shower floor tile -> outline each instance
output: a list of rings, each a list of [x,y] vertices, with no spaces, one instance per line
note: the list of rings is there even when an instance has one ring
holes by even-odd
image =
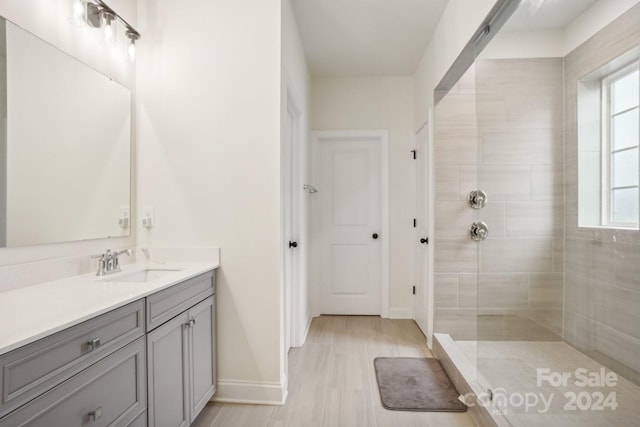
[[[563,427],[592,426],[605,427],[640,426],[640,387],[616,374],[572,347],[562,342],[500,341],[455,341],[458,346],[473,364],[477,366],[479,382],[483,389],[490,388],[493,392],[493,403],[504,402],[493,409],[504,414],[511,425],[515,427],[559,426]],[[584,377],[597,382],[585,384]],[[603,382],[608,377],[609,383]]]

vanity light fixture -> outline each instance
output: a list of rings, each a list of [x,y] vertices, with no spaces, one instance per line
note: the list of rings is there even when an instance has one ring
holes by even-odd
[[[107,10],[102,10],[100,14],[104,33],[104,39],[106,44],[110,46],[115,46],[115,24],[116,26],[115,17],[115,13]]]
[[[126,37],[130,40],[130,43],[128,47],[128,52],[130,60],[133,62],[135,61],[136,51],[136,47],[135,42],[140,38],[140,34],[136,32],[129,30],[128,29],[125,33]]]
[[[128,48],[129,55],[132,61],[135,59],[135,43],[142,35],[102,0],[74,0],[73,11],[74,20],[79,21],[90,27],[103,30],[105,42],[111,46],[115,45],[115,40],[117,28],[116,24],[119,22],[124,26],[126,36],[130,41]]]

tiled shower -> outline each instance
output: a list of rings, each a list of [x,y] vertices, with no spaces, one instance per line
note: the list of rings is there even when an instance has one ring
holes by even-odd
[[[551,407],[535,414],[516,407],[502,413],[509,425],[640,425],[637,403],[640,396],[640,234],[637,223],[621,227],[604,224],[583,226],[583,202],[578,202],[593,193],[598,197],[606,191],[591,184],[610,173],[606,162],[599,160],[587,167],[578,141],[610,132],[599,125],[605,111],[585,112],[579,87],[598,70],[611,74],[617,57],[632,63],[640,58],[640,4],[636,6],[564,57],[496,58],[478,52],[475,63],[437,105],[434,114],[435,241],[434,286],[434,332],[449,334],[475,367],[478,383],[485,389],[521,393],[542,391],[555,394],[588,392],[591,400],[595,389],[540,387],[538,368],[574,373],[578,369],[613,371],[620,379],[614,389],[598,388],[596,392],[617,392],[617,409],[568,411],[557,398]],[[469,238],[469,226],[479,220],[488,226],[487,240],[476,242]],[[469,192],[482,189],[487,195],[486,207],[474,210],[468,203]],[[634,126],[625,130],[625,140],[638,139],[638,120]],[[621,112],[632,114],[639,110],[631,105]],[[598,92],[598,103],[608,98]],[[634,151],[632,145],[618,151]],[[606,208],[596,214],[605,216]]]

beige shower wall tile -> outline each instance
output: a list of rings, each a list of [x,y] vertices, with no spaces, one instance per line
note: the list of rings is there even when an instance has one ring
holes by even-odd
[[[508,273],[541,272],[552,272],[552,239],[548,238],[490,238],[483,242],[480,252],[481,271],[485,273]]]
[[[435,164],[442,166],[475,165],[478,161],[478,135],[475,129],[456,128],[449,130],[436,130],[434,137],[434,148]]]
[[[459,167],[459,200],[467,200],[469,193],[474,190],[478,190],[478,168],[474,166]],[[491,196],[489,196],[489,200],[492,201]]]
[[[478,118],[477,116],[478,129],[482,130],[489,129],[495,129],[497,130],[506,128],[507,120],[506,105],[504,97],[500,95],[490,94],[478,94],[477,97]]]
[[[498,308],[503,309],[510,308],[524,308],[528,307],[528,274],[480,274],[478,281],[478,308]]]
[[[434,262],[435,273],[463,272],[472,273],[476,272],[477,268],[477,244],[468,238],[454,238],[436,237],[434,244],[435,248],[435,264]]]
[[[485,207],[478,211],[478,219],[486,223],[488,227],[490,237],[505,237],[505,227],[506,223],[505,218],[505,203],[501,202],[489,201]]]
[[[494,164],[498,165],[509,164],[521,165],[523,164],[550,165],[562,162],[563,148],[563,133],[561,129],[538,129],[516,130],[510,129],[508,130],[485,130],[480,133],[482,159],[483,165]]]
[[[593,293],[595,314],[592,320],[617,330],[636,339],[640,340],[640,292],[633,291],[613,286],[611,287],[594,289]]]
[[[477,310],[473,309],[434,309],[434,332],[439,333],[449,333],[454,340],[475,340],[477,336]]]
[[[549,201],[554,200],[562,200],[564,195],[563,180],[563,171],[562,160],[560,160],[560,164],[550,165],[531,165],[531,200],[545,200]]]
[[[529,306],[532,308],[557,308],[561,309],[563,306],[563,291],[564,277],[562,273],[533,273],[529,275]]]
[[[618,361],[636,371],[640,371],[640,357],[637,356],[640,354],[640,340],[632,337],[617,330],[598,323],[594,323],[594,344],[595,350],[599,351]]]
[[[564,236],[558,236],[553,239],[553,272],[564,272]]]
[[[475,130],[477,126],[476,115],[476,98],[475,94],[462,94],[450,93],[441,100],[435,108],[434,113],[434,127],[436,134],[441,132],[465,128]]]
[[[531,195],[530,186],[530,167],[527,165],[504,165],[499,167],[486,166],[479,169],[477,178],[478,180],[477,186],[486,192],[489,200],[496,201],[506,201],[529,200]],[[463,174],[461,169],[460,182],[463,183]]]
[[[615,244],[615,277],[616,285],[622,288],[640,292],[640,244],[620,243]]]
[[[458,167],[435,167],[435,187],[436,201],[443,201],[458,200],[459,188],[459,171]]]
[[[522,315],[534,321],[544,328],[545,328],[554,335],[553,339],[561,340],[563,333],[563,309],[561,305],[559,308],[530,308],[530,309],[521,311]]]
[[[506,235],[517,237],[538,237],[561,236],[564,222],[562,207],[558,202],[544,201],[526,201],[522,202],[506,202]]]
[[[481,60],[476,62],[476,89],[478,94],[501,94],[520,93],[524,94],[537,93],[562,94],[562,83],[563,62],[561,58],[538,58],[534,59],[501,59]],[[526,86],[523,81],[527,82]]]
[[[557,89],[535,91],[535,93],[522,93],[514,92],[505,96],[505,99],[507,127],[520,129],[549,128],[561,129],[563,125],[563,104],[561,84],[562,78],[561,72],[555,76],[560,84]]]
[[[434,274],[434,308],[458,308],[458,274]]]
[[[468,229],[470,225],[476,218],[476,211],[469,206],[466,201],[439,201],[435,203],[434,213],[435,217],[435,233],[436,237],[465,237],[469,236]]]
[[[460,308],[476,308],[478,304],[478,295],[477,291],[478,289],[477,274],[458,274],[458,304]]]

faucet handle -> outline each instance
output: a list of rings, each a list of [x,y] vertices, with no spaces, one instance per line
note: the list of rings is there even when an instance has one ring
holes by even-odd
[[[105,254],[103,253],[99,254],[95,254],[90,256],[91,259],[101,259],[101,260],[105,258]]]

